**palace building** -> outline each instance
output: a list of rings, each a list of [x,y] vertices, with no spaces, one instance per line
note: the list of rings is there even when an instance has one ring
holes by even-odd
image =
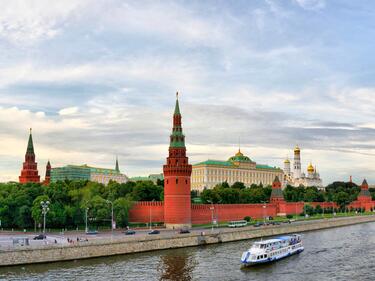
[[[291,163],[289,159],[284,160],[284,186],[291,185],[297,187],[301,185],[306,187],[310,186],[314,186],[320,189],[323,189],[323,183],[317,170],[310,162],[307,168],[307,174],[303,173],[301,167],[301,150],[297,145],[294,150],[294,155],[293,172],[291,169]]]
[[[248,186],[255,184],[272,185],[273,181],[276,177],[283,178],[283,170],[277,167],[272,167],[268,165],[258,164],[242,153],[240,150],[226,161],[213,160],[209,160],[195,164],[193,166],[191,181],[192,190],[196,190],[200,192],[204,190],[213,188],[214,186],[223,182],[228,182],[230,185],[236,182],[241,182]]]
[[[128,181],[128,177],[120,172],[118,161],[116,158],[116,164],[115,169],[109,169],[103,168],[91,167],[87,165],[69,165],[62,167],[51,168],[51,182],[54,182],[68,180],[88,180],[100,183],[107,185],[110,180],[115,181],[119,183],[125,183]]]

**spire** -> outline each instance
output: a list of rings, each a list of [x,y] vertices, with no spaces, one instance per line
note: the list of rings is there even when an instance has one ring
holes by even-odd
[[[170,147],[177,148],[185,148],[185,138],[182,131],[181,115],[179,106],[178,97],[178,91],[176,94],[176,102],[175,109],[173,117],[173,128],[172,133],[170,137]]]
[[[178,97],[178,92],[176,92],[176,101],[174,115],[180,115],[180,111]]]
[[[116,161],[115,170],[118,172],[120,172],[118,160],[118,158],[116,155]]]
[[[32,135],[32,128],[30,128],[30,133],[28,143],[27,150],[27,154],[34,154],[34,149]]]

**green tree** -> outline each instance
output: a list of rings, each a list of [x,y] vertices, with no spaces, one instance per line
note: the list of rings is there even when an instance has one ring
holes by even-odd
[[[121,227],[124,227],[128,225],[129,211],[130,210],[132,206],[132,202],[130,198],[129,197],[127,198],[121,197],[123,198],[119,198],[114,201],[114,213],[117,225]]]

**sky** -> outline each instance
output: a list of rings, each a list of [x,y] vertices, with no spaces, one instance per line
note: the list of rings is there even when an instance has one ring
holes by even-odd
[[[358,184],[366,177],[370,183],[375,183],[375,55],[375,5],[373,1],[332,0],[174,1],[67,0],[63,1],[35,0],[14,1],[0,0],[0,181],[17,180],[26,150],[29,128],[33,128],[34,145],[40,174],[44,177],[46,163],[49,159],[53,167],[71,164],[84,164],[114,169],[116,154],[119,159],[121,171],[130,176],[160,173],[167,154],[176,91],[178,91],[188,155],[191,163],[212,159],[226,160],[236,152],[240,143],[242,152],[258,163],[281,167],[286,157],[292,158],[294,145],[301,146],[302,167],[304,171],[310,161],[316,166],[325,184],[338,180],[348,180],[351,174]]]

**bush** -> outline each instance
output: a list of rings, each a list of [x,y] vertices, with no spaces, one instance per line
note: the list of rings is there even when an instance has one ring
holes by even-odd
[[[245,216],[244,219],[245,221],[250,222],[251,221],[251,217],[249,216]]]
[[[287,213],[286,218],[291,219],[293,218],[293,215],[292,214],[288,214]]]

